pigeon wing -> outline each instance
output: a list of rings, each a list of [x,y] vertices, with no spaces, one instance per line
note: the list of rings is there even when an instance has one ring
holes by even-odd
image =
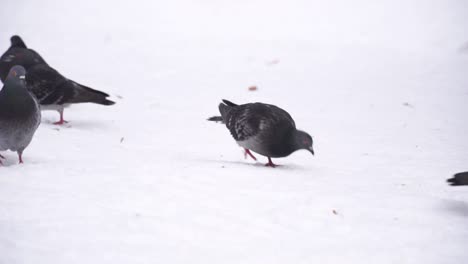
[[[26,80],[28,88],[36,97],[41,105],[62,104],[66,103],[72,100],[75,95],[74,86],[69,84],[71,81],[67,79],[59,73],[54,69],[44,64],[43,64],[32,67],[26,74]]]
[[[251,104],[247,104],[234,107],[228,112],[226,125],[233,137],[237,141],[242,141],[262,133],[275,133],[275,129],[281,127],[286,130],[291,128],[295,128],[295,123],[291,116],[285,111],[275,106],[261,103],[255,103]]]

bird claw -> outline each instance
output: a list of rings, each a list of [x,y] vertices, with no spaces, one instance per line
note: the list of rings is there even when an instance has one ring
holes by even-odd
[[[68,123],[68,121],[62,120],[56,122],[52,123],[55,125],[62,125]]]
[[[270,167],[274,168],[278,166],[279,165],[274,164],[271,159],[272,158],[268,157],[268,163],[265,164],[266,167]]]
[[[253,155],[250,151],[249,149],[243,149],[245,150],[244,155],[244,156],[246,160],[249,155],[253,160],[257,161],[256,157],[254,156]]]

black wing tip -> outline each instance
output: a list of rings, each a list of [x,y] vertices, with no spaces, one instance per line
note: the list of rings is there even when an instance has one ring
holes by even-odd
[[[453,178],[451,178],[447,179],[447,183],[448,183],[452,186],[459,186],[459,184],[458,184],[456,179],[455,178],[454,176]]]
[[[463,172],[455,174],[452,178],[447,179],[447,182],[452,186],[464,186],[468,185],[468,172]]]
[[[214,116],[212,117],[211,117],[207,119],[208,121],[223,122],[223,118],[220,116]]]
[[[87,90],[87,91],[92,93],[101,95],[101,96],[106,98],[110,96],[110,95],[102,91],[91,88],[87,86],[81,84],[74,81],[71,81],[74,83],[84,89]]]
[[[115,103],[115,102],[110,100],[106,98],[104,98],[104,100],[100,103],[103,105],[108,105],[106,106],[114,105]]]
[[[96,103],[102,105],[110,106],[115,104],[115,102],[107,98],[110,97],[110,95],[104,92],[90,88],[86,86],[73,82],[82,88],[87,92],[92,94],[90,102]]]

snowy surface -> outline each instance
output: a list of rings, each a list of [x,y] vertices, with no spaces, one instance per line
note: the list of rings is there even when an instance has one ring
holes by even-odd
[[[6,165],[0,168],[0,264],[107,263],[428,263],[468,263],[468,188],[447,186],[445,180],[455,173],[468,170],[468,2],[460,0],[418,1],[280,1],[265,0],[217,1],[212,0],[186,1],[36,1],[2,0],[0,12],[0,52],[7,50],[10,35],[18,34],[48,62],[69,78],[112,94],[117,104],[111,107],[80,105],[65,110],[68,126],[58,127],[50,124],[58,119],[57,112],[44,112],[42,123],[24,157],[26,164],[17,166],[16,153],[4,152]],[[250,160],[246,160],[224,126],[204,120],[217,113],[217,106],[222,97],[238,103],[258,101],[276,104],[290,112],[299,127],[314,136],[316,156],[302,150],[286,158],[274,160],[282,167],[272,169]],[[259,91],[247,91],[255,84]]]

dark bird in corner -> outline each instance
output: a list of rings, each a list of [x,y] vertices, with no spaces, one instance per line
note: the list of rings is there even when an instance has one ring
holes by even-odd
[[[307,150],[312,154],[314,154],[312,137],[307,133],[297,129],[294,121],[290,115],[284,110],[276,106],[262,103],[251,103],[239,105],[233,103],[227,100],[221,100],[224,102],[219,105],[219,109],[221,116],[215,116],[208,119],[210,121],[216,121],[224,123],[239,146],[243,147],[245,151],[245,158],[248,155],[256,161],[256,157],[249,151],[253,151],[261,155],[268,157],[268,162],[265,166],[276,167],[270,158],[276,158],[285,157],[298,150],[303,149]]]
[[[448,184],[449,182],[451,186],[459,186],[468,185],[468,172],[462,172],[456,174],[451,178],[447,180]]]
[[[59,125],[66,123],[63,117],[64,108],[76,103],[93,103],[103,105],[112,105],[116,103],[107,99],[109,94],[96,90],[80,84],[65,77],[56,70],[48,65],[40,55],[32,49],[28,49],[23,40],[18,35],[11,37],[11,46],[0,58],[0,76],[4,82],[3,75],[14,65],[22,65],[26,70],[26,83],[28,88],[34,95],[41,106],[41,110],[55,110],[59,112],[60,116],[60,121],[53,123]]]

